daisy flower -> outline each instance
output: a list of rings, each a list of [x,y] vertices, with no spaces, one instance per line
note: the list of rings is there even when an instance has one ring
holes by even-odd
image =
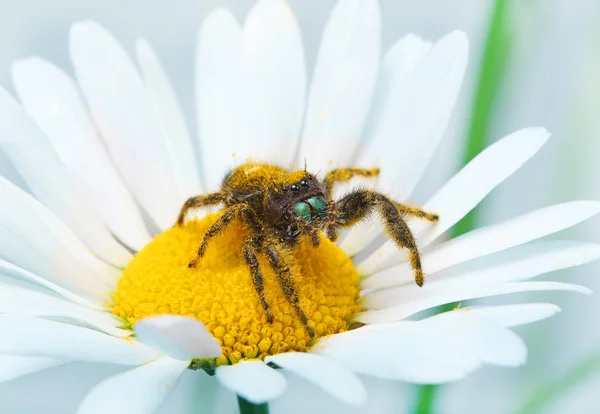
[[[272,271],[264,265],[264,287],[274,319],[269,323],[240,252],[246,229],[235,225],[214,240],[195,270],[187,266],[208,227],[219,217],[219,212],[189,218],[185,225],[172,227],[183,203],[189,196],[217,191],[225,172],[249,158],[290,166],[308,164],[309,170],[323,173],[338,166],[381,167],[379,178],[361,184],[383,191],[398,201],[409,200],[444,132],[459,91],[467,62],[468,44],[464,33],[452,32],[433,44],[411,34],[400,39],[385,54],[380,52],[380,10],[377,0],[340,0],[327,23],[312,78],[308,81],[299,26],[287,3],[277,0],[261,0],[250,12],[242,28],[227,10],[217,10],[205,18],[198,36],[196,79],[198,138],[193,140],[164,69],[147,41],[137,41],[134,61],[104,27],[89,21],[73,24],[69,46],[76,80],[51,63],[36,57],[15,62],[12,75],[19,102],[0,88],[0,145],[28,187],[26,191],[0,178],[0,367],[0,382],[78,360],[127,365],[126,371],[100,382],[82,402],[78,413],[152,413],[165,401],[186,369],[205,370],[247,402],[259,404],[279,397],[287,387],[280,368],[310,380],[347,404],[361,404],[368,398],[357,374],[416,383],[441,383],[460,379],[484,365],[519,366],[527,360],[525,344],[509,328],[549,317],[560,309],[547,303],[464,308],[424,318],[420,312],[447,303],[527,291],[560,290],[590,293],[585,287],[555,282],[528,281],[541,274],[600,258],[599,245],[575,241],[532,241],[578,223],[600,212],[599,202],[581,201],[550,206],[443,241],[443,234],[540,149],[550,135],[541,127],[519,130],[490,146],[446,183],[422,208],[440,214],[437,223],[411,219],[410,226],[418,242],[426,278],[423,288],[416,287],[407,255],[382,236],[378,224],[351,228],[336,245],[324,238],[317,249],[304,240],[292,255],[300,304],[317,338],[311,337],[288,302]]]

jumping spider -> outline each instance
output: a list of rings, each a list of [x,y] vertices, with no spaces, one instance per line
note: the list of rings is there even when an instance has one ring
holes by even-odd
[[[243,246],[243,257],[250,270],[254,285],[269,322],[273,323],[273,315],[264,294],[263,278],[257,255],[264,254],[277,275],[286,299],[293,307],[311,337],[315,334],[299,304],[299,298],[295,287],[293,271],[285,259],[297,246],[303,234],[309,236],[314,248],[320,245],[319,235],[322,231],[332,241],[337,240],[339,229],[349,227],[367,217],[375,210],[379,212],[389,236],[400,249],[407,248],[417,285],[422,286],[424,278],[416,242],[404,218],[405,214],[435,222],[439,216],[395,202],[379,192],[363,189],[356,190],[335,201],[331,199],[334,183],[347,181],[356,176],[372,177],[379,175],[379,169],[342,168],[329,171],[321,182],[306,170],[290,171],[273,165],[257,163],[246,163],[232,170],[224,179],[219,192],[189,198],[182,207],[176,225],[182,225],[188,211],[193,208],[221,204],[225,206],[223,214],[205,234],[195,258],[189,263],[189,267],[195,267],[212,239],[217,236],[235,219],[243,220],[247,224],[250,234]]]

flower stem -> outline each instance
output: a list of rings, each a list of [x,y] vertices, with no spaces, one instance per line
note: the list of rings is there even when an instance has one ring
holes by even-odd
[[[258,404],[254,404],[241,397],[238,394],[238,403],[240,411],[240,414],[269,414],[269,408],[268,403]]]
[[[505,71],[510,46],[507,19],[506,0],[495,0],[482,60],[471,117],[467,141],[462,161],[464,166],[484,149],[493,112],[493,106],[496,102],[499,87]],[[413,412],[417,414],[431,414],[434,410],[435,399],[439,387],[434,385],[420,386],[416,396],[417,400]],[[453,229],[453,237],[457,237],[473,229],[475,225],[479,208],[476,208],[455,225]],[[441,312],[451,310],[457,305],[452,303],[443,306],[437,309]]]

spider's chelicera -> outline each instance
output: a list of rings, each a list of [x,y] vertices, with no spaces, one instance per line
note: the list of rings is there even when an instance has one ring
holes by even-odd
[[[319,246],[321,232],[332,241],[337,240],[339,230],[353,225],[369,216],[374,210],[378,211],[389,236],[400,249],[407,248],[417,285],[422,286],[424,278],[416,242],[403,216],[409,215],[436,222],[439,216],[397,202],[380,193],[365,189],[356,189],[338,200],[332,200],[333,187],[335,183],[348,181],[354,176],[373,177],[379,174],[379,169],[343,168],[332,170],[320,181],[312,174],[304,170],[290,171],[273,165],[257,163],[246,163],[232,170],[224,179],[219,192],[191,197],[184,203],[176,225],[182,225],[189,209],[221,204],[226,206],[221,216],[205,234],[196,255],[188,265],[193,268],[203,256],[211,239],[217,236],[235,219],[245,222],[249,230],[249,236],[242,246],[244,259],[250,270],[254,285],[269,322],[273,323],[273,317],[264,293],[263,278],[257,255],[265,255],[277,276],[287,301],[291,304],[311,337],[316,336],[299,304],[298,294],[294,285],[294,273],[286,259],[297,246],[302,236],[309,236],[315,249]]]

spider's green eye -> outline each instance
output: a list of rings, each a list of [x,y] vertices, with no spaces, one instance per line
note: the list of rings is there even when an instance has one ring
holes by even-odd
[[[300,183],[301,186],[304,187],[308,187],[309,185],[307,180],[302,180]]]
[[[294,184],[291,186],[291,190],[294,191],[298,191],[300,187],[296,184]]]

